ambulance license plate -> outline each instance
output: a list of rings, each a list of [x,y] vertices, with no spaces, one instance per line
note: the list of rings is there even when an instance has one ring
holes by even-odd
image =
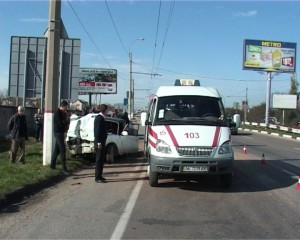
[[[206,166],[183,166],[183,172],[208,172],[208,167]]]

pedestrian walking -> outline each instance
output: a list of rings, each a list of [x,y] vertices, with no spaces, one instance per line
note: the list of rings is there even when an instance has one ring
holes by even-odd
[[[96,155],[95,172],[95,182],[98,183],[106,183],[106,179],[102,176],[105,158],[105,148],[107,136],[107,127],[105,119],[106,113],[107,115],[108,106],[102,103],[99,107],[99,114],[95,117],[94,124],[94,139]]]
[[[41,111],[41,109],[38,109],[34,116],[35,123],[36,127],[35,138],[36,138],[36,142],[38,142],[42,141],[43,131],[43,115]]]
[[[69,119],[67,111],[68,106],[68,102],[66,101],[62,101],[59,108],[54,112],[53,127],[54,131],[55,143],[54,149],[52,155],[50,168],[55,169],[56,167],[56,163],[58,155],[60,154],[63,169],[63,173],[66,175],[70,175],[69,174],[66,164],[66,151],[64,139],[65,132],[68,130],[69,123]]]
[[[10,136],[12,143],[11,142],[10,157],[10,161],[11,163],[15,163],[17,154],[19,149],[20,149],[20,154],[17,162],[20,163],[25,163],[25,141],[28,141],[27,124],[26,117],[24,113],[24,107],[22,106],[18,106],[17,111],[17,113],[15,114],[9,119],[7,127],[10,132],[9,136]]]

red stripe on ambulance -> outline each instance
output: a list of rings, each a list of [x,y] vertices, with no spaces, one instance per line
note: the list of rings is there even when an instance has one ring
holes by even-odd
[[[151,139],[148,139],[148,143],[154,148],[155,148],[155,144],[152,140],[151,142]]]
[[[154,148],[156,147],[156,143],[158,138],[157,133],[153,131],[153,130],[150,126],[148,129],[148,135],[149,133],[148,138],[148,143]]]
[[[170,137],[172,141],[174,146],[176,147],[180,146],[179,145],[171,129],[169,125],[167,125],[165,126]]]
[[[158,137],[156,133],[155,133],[151,127],[150,126],[148,132],[156,141],[158,138]]]
[[[215,132],[213,141],[212,146],[212,147],[216,147],[217,145],[220,133],[221,127],[217,126],[219,127],[216,127],[216,131]]]

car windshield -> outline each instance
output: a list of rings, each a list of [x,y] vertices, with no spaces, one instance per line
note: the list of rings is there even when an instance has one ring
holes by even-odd
[[[225,125],[227,121],[223,106],[221,100],[218,98],[202,96],[169,96],[167,97],[162,97],[158,99],[158,102],[155,120],[155,125],[168,124],[184,124],[207,125]]]

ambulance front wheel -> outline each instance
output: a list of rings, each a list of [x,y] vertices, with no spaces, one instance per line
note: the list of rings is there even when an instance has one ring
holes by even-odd
[[[157,187],[158,185],[158,173],[151,172],[151,171],[150,169],[149,176],[149,185],[152,187]]]

